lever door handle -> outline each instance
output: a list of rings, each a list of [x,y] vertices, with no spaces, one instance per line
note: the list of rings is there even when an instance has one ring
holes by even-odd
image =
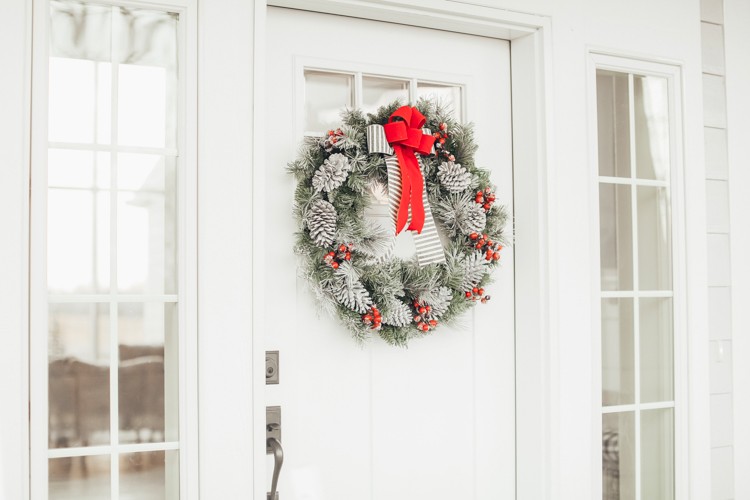
[[[271,449],[274,456],[274,465],[271,490],[268,494],[268,500],[276,500],[277,489],[279,476],[283,461],[284,458],[282,445],[275,437],[267,438],[267,448]]]

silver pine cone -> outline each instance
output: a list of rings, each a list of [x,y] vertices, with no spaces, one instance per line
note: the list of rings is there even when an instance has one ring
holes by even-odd
[[[464,213],[462,218],[458,222],[459,228],[464,235],[469,235],[474,232],[481,233],[484,229],[486,225],[486,213],[480,204],[471,202],[469,205],[468,210]]]
[[[310,234],[311,238],[317,246],[324,247],[330,247],[333,243],[336,231],[337,212],[334,206],[326,200],[319,199],[312,204],[307,214],[306,221]]]
[[[329,192],[339,187],[346,179],[351,168],[348,158],[344,155],[340,153],[331,154],[318,169],[315,173],[312,180],[312,185],[318,192],[322,191]]]
[[[471,174],[460,164],[452,162],[443,162],[438,168],[437,176],[441,184],[451,193],[458,193],[463,191],[468,188],[471,182]]]

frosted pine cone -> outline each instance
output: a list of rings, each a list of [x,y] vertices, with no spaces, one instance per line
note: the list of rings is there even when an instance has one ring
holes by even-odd
[[[311,238],[317,246],[324,247],[330,247],[333,243],[336,231],[337,213],[335,208],[332,204],[325,200],[320,199],[313,203],[308,212],[306,219]]]
[[[480,233],[482,232],[486,225],[486,213],[481,205],[476,203],[470,203],[468,210],[464,213],[462,218],[458,221],[458,225],[461,231],[465,236],[475,232]]]
[[[448,162],[444,162],[439,166],[437,175],[440,182],[450,193],[458,193],[463,191],[469,187],[471,180],[471,174],[462,166],[460,164],[450,161]]]
[[[325,160],[315,173],[312,180],[313,187],[318,191],[322,191],[329,192],[339,187],[346,179],[351,168],[348,158],[344,155],[339,153],[335,153]]]

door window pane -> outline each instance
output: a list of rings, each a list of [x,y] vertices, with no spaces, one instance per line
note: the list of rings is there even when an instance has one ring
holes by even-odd
[[[326,131],[337,127],[340,123],[340,114],[345,108],[354,106],[354,75],[309,70],[305,70],[304,74],[305,80],[305,132],[321,135]]]
[[[668,290],[672,288],[671,230],[670,213],[671,206],[669,193],[667,189],[648,186],[638,186],[637,191],[639,279],[641,290]]]
[[[670,155],[669,124],[669,108],[667,82],[664,78],[654,77],[634,76],[634,107],[636,164],[637,178],[644,179],[667,180],[669,176]]]
[[[603,500],[635,500],[636,496],[635,477],[636,460],[635,447],[635,417],[633,412],[603,414],[602,418],[602,448]]]
[[[633,290],[633,259],[631,187],[626,185],[607,184],[603,183],[600,186],[600,256],[601,284],[602,290]]]
[[[364,113],[374,113],[380,107],[388,104],[399,99],[402,104],[406,104],[409,99],[409,81],[371,76],[363,76],[362,81],[362,109]]]
[[[670,500],[674,499],[674,437],[673,408],[648,410],[642,412],[641,419],[641,499],[649,499]]]
[[[599,175],[604,176],[631,177],[630,146],[630,116],[628,103],[629,85],[628,74],[602,71],[597,71],[597,102]]]
[[[602,299],[602,401],[604,406],[628,404],[635,402],[635,380],[634,365],[635,361],[634,344],[633,311],[633,299],[624,298],[620,299]]]
[[[179,498],[178,451],[160,451],[122,454],[120,458],[120,499],[155,500],[175,499]]]
[[[462,121],[462,88],[459,86],[446,84],[423,82],[419,81],[417,87],[417,98],[425,98],[437,100],[437,102],[452,111],[453,116],[457,121]]]
[[[109,455],[90,455],[92,456],[55,458],[48,460],[49,474],[49,500],[105,500],[111,498],[111,483],[110,474],[111,460]]]
[[[652,402],[671,401],[673,397],[673,319],[672,298],[641,298],[639,302],[640,306],[640,364],[641,402]]]

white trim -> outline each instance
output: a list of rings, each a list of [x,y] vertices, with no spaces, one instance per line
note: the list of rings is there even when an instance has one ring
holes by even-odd
[[[0,400],[4,401],[0,414],[3,424],[0,428],[0,497],[11,499],[27,499],[29,492],[29,421],[28,312],[29,168],[31,77],[31,34],[32,12],[30,0],[0,3],[0,42],[5,49],[0,54],[0,64],[4,75],[0,80],[0,149],[4,164],[0,171],[0,199],[5,207],[0,213],[0,231],[4,242],[0,247],[0,332],[3,339],[3,348],[0,358]]]
[[[47,458],[61,458],[112,454],[119,459],[118,454],[124,453],[145,452],[159,451],[178,450],[180,447],[180,442],[151,443],[123,444],[99,446],[80,447],[53,449],[48,450]]]
[[[732,276],[732,311],[731,315],[732,329],[734,440],[734,499],[750,498],[750,429],[745,423],[750,421],[750,337],[750,310],[747,305],[750,300],[750,261],[746,257],[750,251],[750,198],[747,193],[747,187],[750,183],[750,172],[747,168],[747,139],[750,135],[750,98],[747,93],[750,83],[750,68],[747,64],[747,47],[750,42],[750,32],[746,29],[750,21],[750,4],[741,0],[724,0],[724,29],[725,41],[727,112],[727,140],[729,167],[730,245]]]
[[[81,150],[86,151],[111,152],[146,154],[177,157],[178,153],[177,149],[171,148],[159,148],[132,146],[112,145],[77,143],[71,143],[49,142],[47,146],[51,149]],[[112,123],[113,128],[117,126],[116,123]]]
[[[548,168],[549,158],[553,158],[551,145],[553,141],[550,101],[552,96],[550,23],[548,18],[486,7],[462,4],[443,0],[424,2],[388,2],[345,0],[272,0],[270,5],[426,27],[511,40],[513,92],[514,142],[521,141],[530,147],[514,151],[516,222],[519,231],[516,245],[517,301],[517,335],[517,366],[524,368],[517,375],[517,387],[524,387],[524,392],[517,391],[517,498],[553,498],[560,494],[557,489],[558,445],[556,380],[557,360],[555,284],[549,251],[557,243],[554,231],[554,196],[550,188],[554,175]],[[254,165],[263,165],[263,131],[258,120],[262,120],[264,99],[263,82],[266,61],[264,47],[266,2],[256,2],[254,52],[254,100],[255,106]],[[256,236],[253,251],[253,268],[259,271],[264,264],[262,206],[265,200],[262,168],[254,168],[253,187],[254,210],[253,232]],[[263,358],[263,308],[264,284],[255,279],[253,310],[253,359],[258,364]],[[255,425],[255,500],[264,499],[266,490],[265,449],[261,426]],[[253,368],[255,417],[261,421],[265,403],[262,370],[257,366]]]
[[[596,95],[596,69],[604,69],[633,74],[659,76],[668,79],[670,98],[670,190],[672,198],[672,239],[674,330],[675,464],[675,498],[704,498],[705,479],[710,467],[710,456],[706,448],[705,430],[709,424],[704,408],[697,411],[703,405],[708,406],[707,395],[701,392],[708,377],[708,364],[698,356],[697,352],[705,352],[704,329],[689,317],[688,311],[695,308],[696,298],[688,288],[687,282],[706,267],[699,267],[688,274],[688,246],[686,226],[694,223],[686,209],[685,196],[694,194],[686,180],[689,165],[685,165],[683,131],[685,126],[682,115],[684,104],[682,98],[683,74],[681,66],[638,57],[617,56],[611,52],[590,49],[588,63],[589,101],[588,112],[590,148],[591,195],[596,201],[601,178],[598,174]],[[591,284],[595,300],[601,297],[656,297],[673,295],[658,291],[638,292],[600,292],[599,273],[595,271]],[[597,302],[592,308],[595,323],[592,329],[592,339],[595,349],[595,373],[601,373],[601,313],[600,306]],[[595,436],[593,472],[601,475],[601,418],[597,416],[593,428]],[[599,262],[599,224],[598,211],[591,217],[592,239],[591,248],[595,263]],[[593,384],[594,400],[601,402],[601,377],[595,375]],[[634,229],[633,240],[633,264],[637,266],[637,235]],[[632,90],[632,75],[630,79],[631,121],[631,147],[633,143]],[[594,409],[597,415],[618,411],[607,407]],[[637,223],[635,197],[632,202],[634,228]],[[634,328],[638,329],[638,308],[634,307]],[[641,494],[636,470],[636,495]],[[637,409],[645,409],[647,404],[620,406],[632,406]],[[601,480],[594,491],[601,497]],[[634,162],[635,156],[631,150],[631,169],[635,169]],[[640,390],[637,370],[635,392]],[[636,441],[636,456],[639,452],[640,443]],[[640,430],[636,417],[636,436]]]

